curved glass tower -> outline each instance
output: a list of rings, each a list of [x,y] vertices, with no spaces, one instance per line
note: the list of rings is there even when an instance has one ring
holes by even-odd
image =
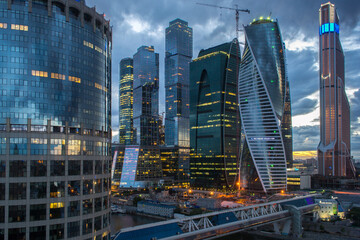
[[[234,188],[237,174],[239,158],[240,126],[237,92],[238,75],[240,59],[240,50],[238,40],[234,39],[232,42],[226,43],[215,47],[200,51],[199,56],[191,62],[190,67],[190,154],[190,164],[191,186],[200,189],[229,189]]]
[[[0,2],[0,105],[0,239],[108,239],[110,235],[109,220],[109,163],[111,159],[109,152],[111,137],[111,41],[112,35],[109,22],[93,8],[88,8],[84,1],[66,0],[10,0]]]
[[[345,90],[344,55],[339,37],[339,19],[336,10],[335,5],[329,2],[321,5],[319,12],[320,36],[319,42],[320,44],[320,64],[319,62],[320,70],[320,142],[318,148],[319,174],[324,176],[355,177],[355,168],[351,161],[350,144],[350,107]]]
[[[253,22],[245,28],[246,42],[240,66],[239,81],[239,93],[240,113],[244,134],[242,147],[240,180],[242,187],[258,189],[267,193],[286,189],[286,151],[282,131],[282,122],[284,117],[286,94],[288,90],[287,77],[285,69],[285,51],[279,28],[278,23],[270,20],[265,20],[261,19]]]

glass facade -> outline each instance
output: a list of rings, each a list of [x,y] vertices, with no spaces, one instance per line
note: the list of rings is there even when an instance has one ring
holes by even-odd
[[[320,142],[318,148],[319,174],[325,176],[333,176],[354,178],[356,171],[353,163],[351,159],[350,124],[350,108],[348,99],[345,90],[345,62],[344,55],[339,36],[339,18],[334,4],[329,3],[321,4],[319,12],[320,35],[319,44],[320,53],[319,55],[320,77]]]
[[[129,145],[133,144],[133,58],[126,58],[121,60],[119,68],[120,69],[119,100],[120,100],[119,105],[119,143],[123,145]]]
[[[236,182],[239,159],[240,129],[240,121],[237,92],[238,92],[238,75],[240,59],[240,50],[238,40],[234,39],[232,42],[223,44],[206,50],[201,50],[198,57],[191,62],[190,67],[190,174],[190,183],[192,187],[202,189],[230,189],[236,186]]]
[[[188,27],[188,23],[180,19],[175,19],[169,23],[169,27],[165,31],[166,36],[165,43],[165,79],[166,107],[165,130],[165,143],[169,146],[189,147],[189,107],[190,103],[189,94],[189,67],[193,54],[193,37],[192,28]]]
[[[241,156],[240,187],[251,190],[258,190],[266,193],[286,190],[286,174],[287,154],[292,156],[292,152],[287,153],[286,150],[292,151],[291,134],[291,110],[287,76],[285,67],[285,49],[283,44],[279,27],[277,22],[270,20],[260,18],[260,20],[255,20],[250,25],[245,26],[246,42],[240,66],[239,81],[239,95],[240,113],[243,130]],[[287,139],[283,139],[284,135],[289,135]],[[283,127],[287,130],[283,133]]]
[[[92,9],[87,7],[84,0],[55,1],[33,0],[0,1],[0,53],[2,61],[0,61],[0,161],[0,209],[5,212],[6,218],[0,224],[5,240],[16,239],[66,239],[77,234],[76,230],[68,229],[68,222],[83,222],[83,208],[78,204],[80,214],[72,216],[68,211],[72,202],[81,201],[94,202],[95,198],[109,199],[109,192],[104,188],[96,188],[96,192],[84,195],[82,189],[83,184],[94,179],[109,183],[110,171],[87,171],[87,175],[83,175],[83,162],[88,161],[101,161],[101,165],[108,165],[111,160],[110,152],[111,132],[111,63],[112,35],[109,21]],[[96,233],[88,232],[78,235],[75,239],[85,239],[92,238],[101,233],[105,240],[110,237],[109,223],[105,223]],[[106,215],[107,220],[110,208],[106,207],[96,214],[87,214],[86,219],[93,223],[95,218]],[[79,233],[83,232],[81,223]],[[3,186],[5,193],[1,195]]]
[[[159,54],[154,52],[154,46],[141,46],[133,57],[134,70],[133,71],[134,75],[133,88],[133,117],[134,135],[135,145],[154,146],[158,145],[159,139],[159,95]]]

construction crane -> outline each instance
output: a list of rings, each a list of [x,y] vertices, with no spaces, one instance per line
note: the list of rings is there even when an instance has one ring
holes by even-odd
[[[250,10],[248,9],[239,9],[237,4],[236,6],[235,4],[235,8],[221,6],[209,4],[203,3],[197,3],[195,4],[211,7],[215,7],[215,8],[231,10],[235,11],[236,27],[236,36],[238,40],[239,35],[239,31],[242,31],[239,28],[239,12],[248,12],[246,13],[250,14]]]

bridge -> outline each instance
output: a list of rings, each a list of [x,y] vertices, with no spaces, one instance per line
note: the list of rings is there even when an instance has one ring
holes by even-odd
[[[316,216],[318,206],[315,202],[315,198],[319,195],[309,195],[283,200],[277,201],[215,212],[187,217],[180,219],[176,219],[122,229],[116,235],[114,240],[123,240],[127,239],[136,240],[170,240],[181,239],[185,240],[192,239],[213,239],[253,228],[271,224],[273,226],[275,233],[287,235],[291,232],[295,236],[300,236],[302,232],[301,216],[305,214],[312,213]]]

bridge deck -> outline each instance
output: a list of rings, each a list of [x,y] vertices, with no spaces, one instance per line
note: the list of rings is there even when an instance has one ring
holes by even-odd
[[[317,205],[314,200],[317,195],[309,195],[300,197],[255,205],[239,208],[220,211],[179,219],[175,219],[128,228],[123,229],[116,235],[115,240],[123,240],[128,239],[137,240],[162,239],[166,240],[179,239],[202,239],[220,235],[235,231],[243,230],[254,227],[286,219],[291,217],[290,212],[285,209],[288,204],[296,207],[300,210],[302,214],[313,211]]]

